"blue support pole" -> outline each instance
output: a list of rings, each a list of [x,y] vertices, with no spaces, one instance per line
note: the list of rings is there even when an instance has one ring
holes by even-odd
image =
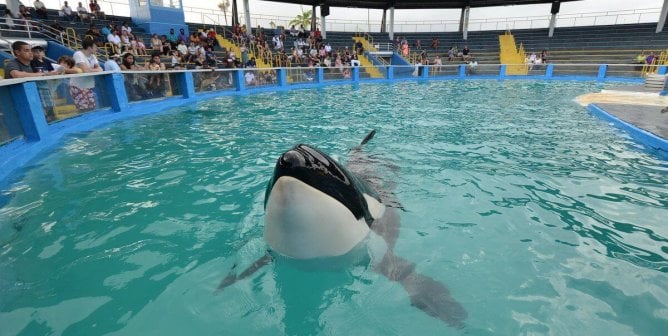
[[[499,73],[499,79],[503,80],[505,78],[506,74],[507,65],[503,64],[500,66]]]
[[[237,69],[239,70],[234,71],[234,77],[236,89],[236,91],[245,91],[244,74],[242,69]]]
[[[598,81],[602,81],[605,79],[608,65],[606,64],[602,64],[599,66],[597,78]]]
[[[394,78],[394,67],[392,66],[387,66],[386,69],[386,78],[389,80],[393,80]]]
[[[105,76],[104,80],[108,89],[107,93],[110,99],[110,103],[113,111],[118,112],[123,111],[127,109],[129,105],[129,101],[127,95],[124,82],[125,79],[123,73],[112,73]]]
[[[421,77],[423,79],[428,79],[429,77],[429,69],[431,69],[427,66],[422,66],[422,70]]]
[[[547,78],[552,78],[554,73],[554,65],[552,64],[548,64],[546,69],[545,76]]]
[[[10,86],[10,93],[14,100],[15,108],[19,116],[20,121],[23,128],[25,137],[30,141],[38,141],[45,138],[48,133],[48,126],[42,105],[36,82],[32,81]]]
[[[465,78],[466,76],[466,65],[462,64],[460,65],[459,66],[459,77],[461,78]]]
[[[352,67],[352,71],[353,79],[354,82],[359,82],[360,80],[360,78],[359,67]]]
[[[281,69],[277,69],[277,75],[278,85],[281,87],[286,87],[288,86],[287,77],[287,72],[285,68],[279,68]]]
[[[175,74],[178,76],[177,80],[179,85],[181,86],[181,90],[183,94],[183,98],[191,98],[195,97],[195,93],[194,80],[192,72],[182,72],[182,73]]]
[[[321,84],[324,83],[324,69],[323,67],[319,67],[317,68],[316,79],[317,83]]]

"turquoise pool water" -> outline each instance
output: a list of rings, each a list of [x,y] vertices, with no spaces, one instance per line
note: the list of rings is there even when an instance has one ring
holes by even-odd
[[[45,154],[3,188],[0,217],[0,335],[516,335],[520,334],[589,335],[660,335],[668,328],[668,161],[648,152],[620,131],[595,118],[571,100],[579,94],[602,89],[595,84],[563,82],[485,81],[445,81],[441,82],[349,86],[213,99],[194,106],[112,124],[99,130],[68,136],[59,148]],[[309,269],[278,261],[218,293],[215,288],[235,264],[247,267],[267,249],[262,237],[264,190],[278,155],[296,143],[309,143],[345,161],[347,152],[373,127],[379,132],[365,150],[392,169],[378,170],[396,183],[395,194],[404,207],[396,254],[415,263],[418,271],[446,285],[468,313],[464,328],[455,329],[411,306],[404,288],[373,272],[371,264],[353,264],[346,267]]]

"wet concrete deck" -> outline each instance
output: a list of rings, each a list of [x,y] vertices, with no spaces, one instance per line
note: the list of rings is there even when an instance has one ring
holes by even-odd
[[[586,106],[592,103],[599,107],[610,114],[622,120],[639,128],[654,134],[663,139],[668,141],[668,112],[662,112],[663,109],[668,107],[668,96],[661,96],[656,92],[645,90],[638,86],[625,88],[617,88],[614,90],[604,90],[599,93],[594,93],[582,95],[575,99],[581,105]]]

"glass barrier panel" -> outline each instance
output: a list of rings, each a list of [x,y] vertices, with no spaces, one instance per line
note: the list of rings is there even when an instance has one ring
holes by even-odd
[[[596,77],[598,76],[599,66],[598,64],[554,64],[553,76],[583,76]]]
[[[250,89],[262,87],[273,87],[278,85],[277,74],[275,69],[268,69],[246,68],[244,71],[244,83],[246,88]]]
[[[3,101],[0,105],[0,144],[3,144],[13,140],[24,136],[24,131],[20,122],[18,114],[14,107],[13,100],[8,86],[2,86],[0,89],[0,101]]]
[[[606,77],[620,77],[635,78],[639,78],[643,77],[643,70],[644,64],[615,64],[607,66]],[[657,73],[658,69],[658,66],[648,66],[644,71],[651,73]]]
[[[317,77],[316,69],[312,67],[308,68],[296,68],[286,68],[287,72],[287,82],[291,85],[309,83],[313,83],[317,82]]]
[[[195,92],[219,91],[224,90],[236,90],[234,70],[224,70],[212,71],[198,71],[192,73],[195,88]]]
[[[472,63],[474,64],[465,64],[465,72],[466,76],[474,77],[477,76],[498,76],[500,72],[500,65],[490,65],[478,64]]]
[[[417,77],[418,75],[419,69],[415,66],[410,66],[406,65],[408,66],[393,66],[392,68],[393,74],[393,78],[396,79],[404,78]]]
[[[158,98],[163,98],[182,95],[182,90],[179,83],[177,73],[163,72],[148,72],[144,73],[136,72],[124,73],[124,82],[129,102],[133,102]]]
[[[334,81],[339,80],[352,81],[352,67],[328,67],[323,69],[323,76],[325,81]]]
[[[114,88],[108,88],[106,83],[104,74],[90,76],[72,76],[67,78],[63,78],[44,80],[35,80],[42,104],[47,120],[49,123],[74,117],[91,111],[108,108],[111,106],[107,93]]]
[[[429,77],[433,77],[459,76],[459,65],[431,65],[433,66],[429,66]]]
[[[384,66],[367,66],[363,67],[359,67],[360,78],[363,79],[382,79],[386,78],[387,72]]]

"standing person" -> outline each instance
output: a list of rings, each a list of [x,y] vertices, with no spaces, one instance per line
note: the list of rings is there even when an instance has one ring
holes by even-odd
[[[75,77],[70,79],[70,92],[75,104],[80,111],[85,111],[94,109],[96,106],[96,96],[94,91],[95,85],[95,78],[92,76],[87,76],[83,77]],[[76,67],[82,70],[83,73],[89,73],[102,72],[102,70],[95,55],[97,47],[93,41],[89,39],[84,39],[82,42],[82,49],[74,53],[73,57]]]
[[[6,63],[4,67],[5,71],[5,79],[32,77],[40,77],[47,75],[43,72],[36,74],[30,64],[33,59],[33,54],[29,44],[22,41],[17,41],[12,44],[12,48],[15,58]]]

